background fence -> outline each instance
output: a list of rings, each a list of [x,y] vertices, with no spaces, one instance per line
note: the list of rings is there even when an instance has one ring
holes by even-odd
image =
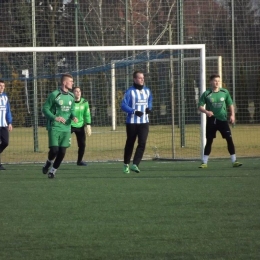
[[[236,105],[237,124],[233,131],[238,156],[260,156],[260,144],[258,138],[260,119],[260,62],[258,58],[260,50],[260,32],[259,28],[260,8],[260,1],[246,0],[233,1],[217,0],[102,0],[47,0],[43,1],[23,0],[9,0],[0,2],[1,19],[0,26],[1,39],[0,47],[57,46],[88,46],[174,44],[206,44],[207,56],[222,56],[222,85],[231,92]],[[99,53],[44,53],[34,56],[30,53],[0,53],[0,77],[6,81],[6,91],[10,97],[14,121],[14,130],[11,134],[11,143],[3,155],[3,162],[45,161],[47,149],[47,135],[44,129],[45,121],[41,113],[41,107],[48,94],[59,86],[60,73],[69,72],[74,75],[76,84],[82,87],[84,97],[90,101],[93,121],[93,136],[87,139],[88,149],[85,159],[94,160],[121,160],[125,141],[124,122],[124,115],[120,110],[119,105],[125,89],[132,83],[132,69],[140,68],[144,70],[146,75],[146,84],[151,87],[154,95],[154,111],[151,117],[152,127],[145,158],[163,157],[172,158],[174,153],[176,159],[200,158],[199,125],[200,117],[196,110],[196,100],[199,94],[197,90],[199,86],[199,64],[195,62],[183,62],[184,58],[198,56],[196,52],[176,52],[172,54],[178,61],[174,63],[174,95],[176,106],[174,113],[174,123],[177,131],[172,132],[173,111],[170,105],[168,64],[151,63],[146,61],[153,58],[151,53],[145,52],[127,51],[119,54]],[[111,61],[121,59],[126,61],[116,72],[117,116],[117,131],[111,131],[111,78],[110,67]],[[219,157],[227,156],[225,141],[217,139],[213,147],[212,156]],[[218,70],[218,65],[212,61],[207,63],[207,77]],[[76,146],[74,142],[66,157],[67,161],[76,159]],[[143,63],[129,64],[127,61],[132,59],[143,59]],[[184,106],[185,132],[180,126]],[[34,99],[37,99],[38,106],[34,107]],[[156,53],[162,58],[165,53]],[[175,147],[171,146],[174,138]]]

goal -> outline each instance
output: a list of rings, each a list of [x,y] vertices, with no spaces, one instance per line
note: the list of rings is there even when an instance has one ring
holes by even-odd
[[[5,69],[1,68],[1,77],[6,81],[6,91],[9,97],[13,114],[15,131],[10,135],[10,145],[3,155],[2,161],[7,163],[12,162],[41,162],[46,159],[48,148],[47,134],[44,126],[45,120],[41,113],[41,107],[48,94],[59,86],[59,81],[62,73],[68,72],[74,76],[75,85],[79,85],[82,89],[83,95],[89,102],[91,107],[93,135],[87,139],[85,159],[89,161],[123,160],[123,150],[126,136],[124,123],[125,115],[120,109],[120,105],[124,92],[132,83],[132,72],[137,69],[144,71],[146,85],[150,87],[154,97],[152,113],[150,117],[151,126],[144,159],[164,158],[171,159],[198,159],[202,156],[205,143],[205,116],[197,113],[197,103],[199,96],[206,88],[206,67],[208,73],[221,73],[221,57],[205,57],[205,44],[193,44],[191,45],[155,45],[123,46],[83,47],[12,47],[0,48],[0,57],[7,61]],[[73,136],[71,148],[67,152],[65,161],[75,161],[77,148],[76,140]]]

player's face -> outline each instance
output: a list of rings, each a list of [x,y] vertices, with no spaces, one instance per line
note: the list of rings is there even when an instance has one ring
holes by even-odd
[[[212,79],[211,84],[214,89],[216,89],[220,87],[220,78],[216,77],[217,78]]]
[[[0,86],[0,93],[1,95],[4,91],[5,87],[5,83],[2,83],[1,81]]]
[[[73,82],[73,78],[67,77],[65,77],[63,83],[63,84],[65,88],[65,89],[70,90],[72,89],[74,83]]]
[[[73,92],[75,96],[76,101],[77,100],[80,100],[81,96],[81,90],[79,88],[75,88]]]
[[[144,75],[141,73],[137,73],[135,78],[133,79],[136,84],[143,86],[144,84]]]

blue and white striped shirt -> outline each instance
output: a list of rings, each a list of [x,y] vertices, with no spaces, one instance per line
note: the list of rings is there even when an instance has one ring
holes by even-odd
[[[137,89],[133,86],[131,86],[126,92],[123,99],[121,104],[121,108],[123,111],[127,113],[126,122],[126,123],[137,124],[147,123],[149,122],[149,118],[148,114],[145,113],[146,108],[148,108],[152,111],[152,96],[151,92],[149,88],[145,86],[140,90]],[[135,111],[140,111],[144,113],[143,116],[139,117],[134,114]]]
[[[5,93],[1,93],[3,94],[0,94],[0,127],[5,127],[12,123],[12,116],[10,108],[10,104],[7,95]]]

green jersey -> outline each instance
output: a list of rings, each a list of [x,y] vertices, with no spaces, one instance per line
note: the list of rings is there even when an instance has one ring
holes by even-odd
[[[75,114],[78,120],[78,122],[77,123],[73,122],[71,124],[72,128],[73,127],[79,128],[88,124],[89,126],[91,123],[91,115],[89,107],[89,105],[88,101],[83,98],[81,98],[80,101],[75,101]]]
[[[53,91],[48,97],[45,103],[44,103],[42,111],[45,116],[47,120],[47,130],[51,130],[49,129],[65,132],[70,132],[71,130],[71,123],[73,118],[76,117],[74,113],[75,102],[74,99],[74,94],[70,92],[65,92],[60,89]],[[63,117],[66,121],[66,123],[64,124],[60,122],[55,121],[56,116],[57,117]]]
[[[201,96],[199,100],[198,107],[206,105],[206,110],[214,112],[213,113],[215,118],[216,118],[221,121],[226,121],[227,119],[227,107],[231,106],[233,103],[232,99],[227,89],[220,88],[218,92],[214,92],[210,89],[206,90]]]

